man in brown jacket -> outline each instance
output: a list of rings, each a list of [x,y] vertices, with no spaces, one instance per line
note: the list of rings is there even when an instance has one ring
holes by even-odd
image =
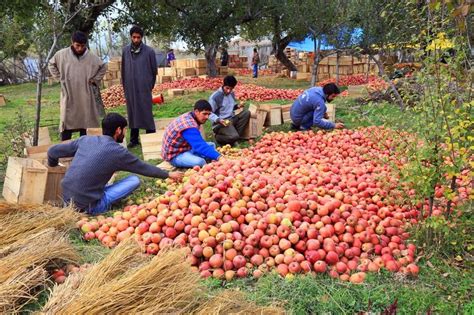
[[[87,47],[87,35],[77,30],[72,36],[72,42],[71,46],[58,51],[49,62],[48,68],[53,77],[59,79],[61,84],[60,111],[60,129],[62,141],[71,139],[73,131],[79,131],[81,136],[86,134],[86,128],[98,128],[101,110],[96,102],[95,94],[93,89],[97,87],[105,74],[107,68],[105,63],[101,59],[90,52]]]

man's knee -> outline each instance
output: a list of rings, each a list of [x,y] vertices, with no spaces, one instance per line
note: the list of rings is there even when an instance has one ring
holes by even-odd
[[[125,178],[125,179],[132,189],[133,187],[134,191],[136,189],[140,186],[141,182],[140,183],[140,178],[136,175],[130,175]]]
[[[246,120],[250,119],[251,114],[249,110],[248,109],[244,109],[241,114],[242,118]]]

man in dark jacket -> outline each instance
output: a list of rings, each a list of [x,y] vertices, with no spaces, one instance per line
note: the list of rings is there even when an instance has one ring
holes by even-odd
[[[129,148],[139,145],[139,129],[145,129],[147,133],[154,133],[156,130],[152,110],[152,90],[155,84],[157,71],[157,67],[156,58],[154,50],[142,42],[143,34],[143,30],[137,26],[133,26],[130,30],[131,44],[126,46],[123,50],[122,57],[122,82],[124,89],[127,106],[127,110],[128,120],[131,128],[130,135]]]
[[[218,143],[222,145],[228,144],[232,145],[241,138],[248,123],[250,118],[250,112],[244,108],[239,114],[235,115],[234,111],[243,108],[243,104],[237,104],[233,90],[237,84],[237,79],[233,76],[226,76],[223,81],[223,86],[217,90],[210,96],[209,101],[212,107],[212,113],[209,118],[213,124],[213,130],[215,134],[215,138]]]
[[[140,185],[140,179],[135,175],[131,175],[111,185],[106,185],[115,171],[127,171],[151,177],[166,178],[181,180],[184,174],[178,172],[168,172],[142,161],[119,144],[123,141],[127,122],[124,117],[116,113],[109,113],[102,121],[103,136],[84,136],[74,141],[53,146],[48,151],[48,166],[53,167],[58,165],[59,158],[74,157],[72,162],[62,181],[63,199],[65,203],[72,203],[82,211],[93,215],[106,212],[112,204],[129,195]]]
[[[229,55],[226,49],[227,48],[222,48],[221,53],[221,66],[228,66]]]

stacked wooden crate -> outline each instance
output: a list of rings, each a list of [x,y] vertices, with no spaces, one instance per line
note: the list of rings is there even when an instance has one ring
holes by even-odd
[[[119,58],[112,58],[107,65],[107,71],[103,79],[103,83],[105,88],[108,88],[114,85],[121,84],[121,59]]]
[[[172,62],[170,67],[158,68],[157,77],[156,82],[159,84],[178,80],[188,78],[205,75],[207,74],[207,60],[204,58],[200,58],[196,59],[178,59]]]

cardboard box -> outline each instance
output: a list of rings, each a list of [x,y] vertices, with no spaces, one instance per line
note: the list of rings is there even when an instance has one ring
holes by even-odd
[[[44,199],[45,190],[46,186],[48,169],[39,162],[33,159],[29,159],[14,157],[9,157],[5,178],[3,190],[3,196],[7,202],[16,203],[23,203],[42,204]]]

